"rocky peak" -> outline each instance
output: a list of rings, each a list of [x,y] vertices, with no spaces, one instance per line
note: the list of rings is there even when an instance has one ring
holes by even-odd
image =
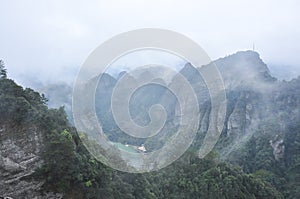
[[[272,77],[268,68],[266,64],[262,60],[257,52],[253,51],[241,51],[236,53],[217,60],[213,62],[218,68],[223,78],[225,85],[226,89],[232,90],[240,87],[247,88],[251,88],[255,90],[259,90],[264,87],[273,82],[276,81],[276,78]],[[209,67],[210,65],[202,66],[204,67]]]

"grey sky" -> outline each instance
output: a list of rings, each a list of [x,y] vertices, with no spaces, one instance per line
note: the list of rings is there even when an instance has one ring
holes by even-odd
[[[5,61],[10,76],[20,82],[27,77],[38,76],[35,80],[39,78],[46,81],[62,81],[73,76],[92,50],[104,41],[117,34],[134,29],[149,27],[170,29],[184,34],[200,44],[212,59],[226,56],[240,50],[252,49],[253,41],[262,58],[268,65],[277,65],[292,66],[293,70],[300,70],[300,11],[300,1],[294,0],[277,1],[271,0],[251,0],[247,1],[233,0],[207,0],[203,1],[199,0],[101,0],[82,1],[70,0],[61,1],[57,0],[48,1],[20,0],[0,0],[0,25],[1,29],[0,38],[0,58]]]

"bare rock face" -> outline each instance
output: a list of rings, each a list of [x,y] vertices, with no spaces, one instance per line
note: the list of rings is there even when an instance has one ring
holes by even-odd
[[[275,140],[270,140],[270,145],[272,146],[273,150],[273,154],[275,159],[278,161],[284,157],[285,147],[283,140],[284,139],[278,139],[278,135],[277,137],[276,135]]]
[[[241,91],[234,94],[229,94],[236,96],[232,99],[228,98],[229,102],[228,105],[227,118],[225,122],[225,128],[227,136],[243,136],[255,129],[257,125],[257,121],[261,118],[259,101],[261,97],[260,93],[252,91]]]
[[[38,167],[42,164],[42,160],[40,156],[43,139],[42,136],[42,132],[35,126],[29,126],[6,124],[0,124],[0,130],[1,128],[0,137],[0,197],[23,198],[62,198],[54,194],[42,195],[40,189],[44,182],[38,181],[33,179],[32,175]]]

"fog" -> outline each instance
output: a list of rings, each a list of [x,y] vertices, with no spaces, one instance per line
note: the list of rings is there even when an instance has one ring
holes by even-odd
[[[51,1],[36,1],[32,0],[24,1],[19,0],[9,1],[0,0],[1,9],[0,16],[1,31],[0,36],[0,57],[5,63],[8,70],[9,76],[25,86],[31,86],[34,82],[39,83],[72,82],[81,65],[92,51],[103,42],[117,34],[134,29],[149,27],[170,29],[184,34],[200,44],[213,60],[241,50],[253,49],[253,43],[256,50],[274,73],[281,75],[281,70],[288,74],[281,79],[294,77],[300,74],[300,55],[300,26],[299,1],[291,0],[276,2],[270,0],[262,1],[255,0],[241,1],[233,0],[225,1],[167,0],[163,1],[153,0],[131,0],[123,1],[119,0],[106,1],[102,0],[85,3],[81,1],[67,0],[62,2],[57,0]],[[131,62],[135,63],[135,57]],[[276,66],[273,71],[272,66]]]

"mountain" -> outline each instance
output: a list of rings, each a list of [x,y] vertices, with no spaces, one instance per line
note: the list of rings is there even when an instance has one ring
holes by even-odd
[[[261,89],[262,84],[276,82],[276,78],[272,77],[269,70],[267,66],[261,59],[258,53],[254,51],[241,51],[223,58],[221,58],[215,61],[214,62],[220,71],[226,88],[230,90],[243,86],[245,88],[249,87],[256,89]]]
[[[289,81],[280,81],[273,77],[257,52],[245,51],[222,58],[198,69],[187,63],[180,71],[193,88],[198,98],[200,111],[200,125],[194,142],[184,155],[166,168],[151,173],[137,174],[129,174],[115,171],[95,160],[86,150],[79,137],[85,135],[77,132],[68,122],[63,108],[50,110],[46,105],[68,103],[70,89],[64,86],[51,86],[43,91],[50,100],[30,89],[24,89],[5,77],[0,77],[0,142],[1,146],[0,161],[0,196],[10,196],[14,198],[167,198],[300,198],[300,157],[300,78]],[[177,103],[176,97],[161,85],[172,85],[172,79],[167,82],[156,78],[152,84],[141,87],[134,92],[130,104],[130,113],[134,121],[141,125],[147,125],[149,121],[148,111],[152,104],[160,103],[165,107],[168,117],[165,128],[157,135],[147,139],[133,138],[121,131],[114,121],[111,108],[111,95],[117,83],[128,72],[122,72],[117,79],[108,74],[103,74],[96,90],[96,113],[109,139],[113,142],[138,146],[144,144],[149,151],[159,149],[177,128],[178,123],[176,119]],[[220,138],[212,152],[203,159],[198,158],[197,154],[207,130],[211,116],[210,96],[201,72],[212,64],[216,64],[223,78],[227,97],[226,116]],[[155,75],[152,70],[139,75]],[[132,83],[139,77],[132,77]],[[98,81],[96,77],[90,81]]]
[[[80,141],[76,130],[69,125],[63,109],[47,109],[46,104],[46,99],[38,93],[30,89],[25,89],[15,84],[11,79],[0,78],[0,120],[1,134],[0,175],[0,197],[25,198],[124,198],[172,198],[176,196],[193,198],[210,193],[212,197],[222,196],[212,192],[211,188],[216,189],[220,186],[224,187],[223,195],[230,197],[242,194],[246,197],[256,196],[261,197],[265,196],[275,198],[281,198],[281,194],[269,185],[244,173],[225,164],[218,164],[213,155],[202,161],[190,151],[173,165],[159,172],[142,175],[125,173],[113,171],[95,160],[85,149]],[[213,181],[206,185],[207,180],[214,180],[215,172],[221,172],[219,175],[226,180],[223,184],[218,185]],[[239,181],[243,181],[243,186],[236,186],[232,187],[232,183],[238,185]],[[181,169],[187,169],[191,172],[180,173]],[[199,173],[198,178],[193,179],[194,172]],[[180,175],[172,175],[176,169]],[[230,187],[235,191],[226,191]],[[254,191],[248,187],[257,187]],[[192,169],[193,164],[198,170]],[[187,191],[182,192],[183,188]]]

